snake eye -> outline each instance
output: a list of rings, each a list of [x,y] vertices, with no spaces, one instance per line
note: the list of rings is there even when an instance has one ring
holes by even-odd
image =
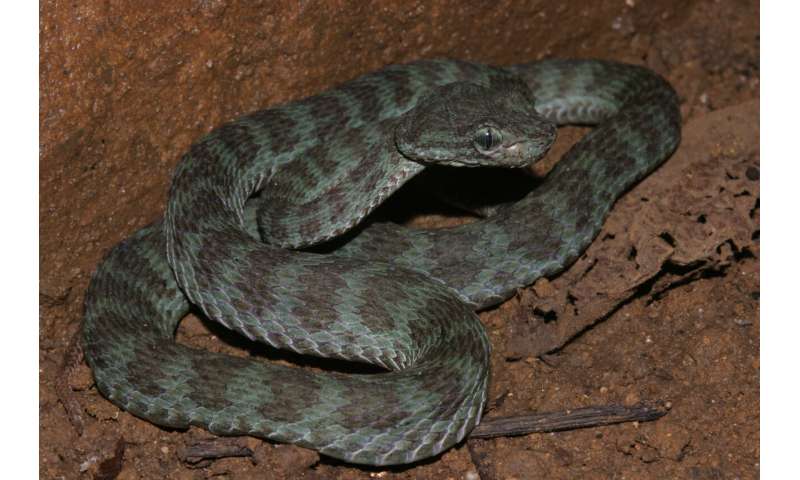
[[[502,134],[496,129],[492,127],[483,127],[477,131],[473,139],[473,141],[478,150],[484,152],[488,152],[494,149],[502,143]]]

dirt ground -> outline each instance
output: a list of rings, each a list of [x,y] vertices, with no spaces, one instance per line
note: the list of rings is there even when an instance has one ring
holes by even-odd
[[[680,1],[454,2],[264,2],[192,1],[127,3],[103,0],[67,3],[52,0],[40,5],[40,477],[45,478],[205,478],[414,479],[642,478],[745,479],[759,476],[759,4],[756,0]],[[108,248],[162,213],[171,170],[191,141],[210,129],[245,112],[307,95],[381,66],[423,57],[454,57],[499,64],[524,63],[541,57],[603,57],[646,65],[664,75],[680,94],[684,125],[682,144],[671,160],[618,201],[602,232],[583,257],[564,273],[521,290],[516,297],[480,315],[493,343],[489,418],[535,411],[560,411],[584,406],[662,401],[670,412],[657,421],[490,440],[469,440],[428,461],[403,468],[369,469],[345,465],[301,448],[247,438],[228,441],[246,455],[192,464],[186,449],[213,436],[199,429],[180,431],[159,428],[117,409],[96,392],[89,370],[71,348],[82,317],[82,301],[92,270]],[[179,341],[218,351],[246,354],[242,341],[193,316],[181,323]],[[566,127],[548,159],[551,165],[584,130]],[[411,218],[411,224],[433,227],[464,219],[432,214]]]

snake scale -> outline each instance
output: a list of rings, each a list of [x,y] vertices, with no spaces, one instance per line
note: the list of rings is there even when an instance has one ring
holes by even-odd
[[[219,435],[250,435],[304,446],[349,462],[376,465],[409,463],[432,456],[461,441],[480,420],[488,389],[490,342],[474,311],[495,305],[543,275],[553,275],[575,260],[595,237],[615,200],[674,152],[680,137],[680,116],[676,94],[666,81],[646,68],[597,60],[549,60],[503,68],[452,60],[427,60],[383,68],[317,95],[250,114],[215,129],[193,145],[176,166],[164,219],[144,228],[116,246],[95,270],[86,298],[82,345],[100,392],[119,407],[161,426],[184,428],[194,424]],[[361,220],[386,198],[428,165],[521,167],[537,160],[554,141],[556,124],[598,125],[567,153],[538,186],[517,202],[500,208],[493,216],[460,226],[429,230]],[[175,329],[192,305],[211,319],[251,339],[301,354],[368,363],[383,368],[377,373],[304,368],[199,350],[174,342]],[[358,233],[327,254],[303,248],[340,236],[358,224]]]

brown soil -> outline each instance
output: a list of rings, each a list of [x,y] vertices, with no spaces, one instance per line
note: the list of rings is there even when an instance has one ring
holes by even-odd
[[[236,3],[223,0],[127,3],[89,0],[77,3],[43,2],[41,7],[40,214],[40,469],[42,478],[501,478],[756,478],[759,473],[759,4],[756,0],[680,1],[455,2],[326,2],[321,6],[291,1]],[[501,306],[481,314],[494,345],[491,417],[534,411],[556,411],[583,406],[661,400],[670,403],[671,411],[659,421],[522,437],[469,441],[423,464],[393,469],[363,469],[335,462],[304,449],[249,438],[229,440],[252,455],[191,465],[186,448],[209,437],[203,430],[175,431],[158,428],[117,409],[94,390],[90,371],[69,348],[81,321],[83,296],[92,270],[106,250],[162,212],[171,170],[191,141],[215,126],[244,112],[313,93],[381,66],[422,57],[445,56],[509,65],[547,56],[601,57],[648,65],[670,80],[681,96],[685,124],[683,144],[671,160],[618,202],[602,233],[583,258],[560,277],[540,281]],[[186,343],[242,354],[240,343],[192,317],[181,325],[179,336]],[[556,158],[583,130],[566,128],[550,158]],[[416,223],[442,225],[444,219],[429,215]]]

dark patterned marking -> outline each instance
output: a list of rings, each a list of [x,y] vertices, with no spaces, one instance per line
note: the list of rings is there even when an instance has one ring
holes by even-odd
[[[393,96],[393,103],[398,106],[402,107],[408,105],[411,100],[414,96],[416,92],[412,88],[411,84],[412,82],[410,73],[404,70],[396,69],[387,71],[386,80],[392,84]]]
[[[340,131],[346,123],[348,118],[348,113],[346,108],[336,96],[329,94],[320,94],[305,101],[309,109],[314,122],[314,131],[313,136],[324,141]]]
[[[359,121],[366,125],[369,125],[379,121],[383,112],[383,107],[380,94],[377,87],[373,84],[362,82],[354,83],[343,86],[342,90],[357,102],[360,115]]]
[[[248,123],[261,126],[263,130],[258,134],[268,140],[272,155],[277,155],[292,151],[294,147],[301,139],[297,131],[298,125],[296,120],[282,108],[268,109],[256,112],[247,117]]]

